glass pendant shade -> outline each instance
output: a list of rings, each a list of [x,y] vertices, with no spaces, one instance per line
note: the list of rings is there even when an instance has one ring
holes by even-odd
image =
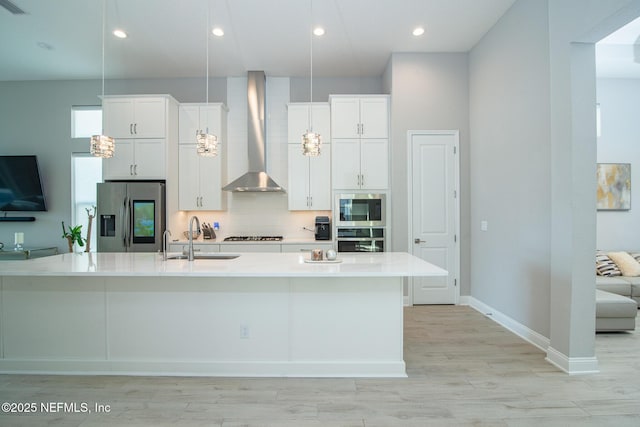
[[[94,157],[109,158],[113,157],[114,153],[115,147],[114,139],[112,137],[103,135],[92,135],[90,142],[90,152]]]
[[[308,130],[302,136],[302,154],[310,157],[319,156],[321,153],[321,146],[322,142],[321,135]]]
[[[204,157],[215,157],[218,153],[218,140],[216,135],[201,132],[197,134],[197,155]]]

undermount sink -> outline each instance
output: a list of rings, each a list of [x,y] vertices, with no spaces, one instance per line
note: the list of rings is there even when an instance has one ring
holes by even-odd
[[[195,260],[201,259],[210,260],[226,260],[238,258],[241,255],[236,254],[212,253],[199,253],[193,255]],[[173,255],[168,255],[166,260],[183,260],[188,259],[188,256],[184,254],[175,254]]]

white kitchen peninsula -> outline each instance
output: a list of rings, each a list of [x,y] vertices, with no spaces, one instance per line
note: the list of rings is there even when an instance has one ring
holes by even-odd
[[[62,255],[23,261],[0,262],[0,301],[1,307],[0,372],[167,375],[343,377],[406,377],[403,356],[403,276],[446,276],[445,271],[406,253],[340,254],[341,263],[314,264],[305,262],[308,254],[284,253],[245,253],[231,260],[163,260],[160,255],[152,253],[84,253]]]

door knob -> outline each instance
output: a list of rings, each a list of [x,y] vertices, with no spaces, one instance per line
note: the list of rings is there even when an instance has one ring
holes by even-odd
[[[420,238],[415,238],[414,241],[415,244],[426,243],[426,241],[422,240],[418,239]]]

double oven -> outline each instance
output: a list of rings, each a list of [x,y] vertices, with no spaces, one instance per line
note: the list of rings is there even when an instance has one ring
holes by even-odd
[[[354,193],[350,194],[336,194],[334,219],[335,223],[337,248],[338,252],[385,252],[386,210],[386,194],[379,194]]]

